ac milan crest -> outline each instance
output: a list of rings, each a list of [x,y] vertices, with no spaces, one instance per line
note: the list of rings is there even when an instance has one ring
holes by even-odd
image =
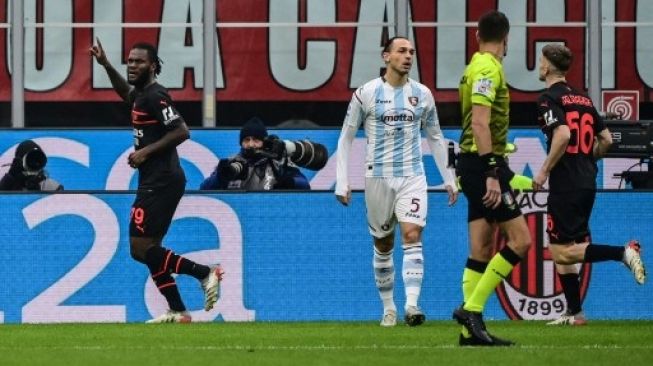
[[[516,266],[508,277],[497,287],[496,292],[502,307],[510,319],[541,320],[556,319],[566,311],[566,303],[549,249],[549,242],[547,232],[547,194],[542,192],[530,192],[517,195],[516,200],[525,216],[531,235],[532,245],[526,257]],[[585,298],[591,275],[591,264],[583,263],[579,269],[580,277],[581,301]],[[495,248],[497,252],[506,244],[507,239],[502,233],[497,232],[495,240]]]

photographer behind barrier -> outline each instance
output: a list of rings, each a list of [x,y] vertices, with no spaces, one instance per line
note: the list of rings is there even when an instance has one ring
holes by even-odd
[[[307,179],[300,171],[297,166],[312,170],[318,170],[324,167],[328,160],[328,152],[323,145],[305,140],[299,141],[280,140],[275,134],[269,136],[263,123],[257,117],[245,122],[240,132],[240,152],[231,158],[221,159],[214,172],[200,184],[200,190],[235,189],[253,191],[288,189],[311,189]]]
[[[15,156],[10,165],[9,171],[4,175],[0,181],[0,190],[5,191],[18,191],[22,190],[33,191],[56,191],[63,190],[63,186],[55,180],[48,177],[44,169],[47,163],[47,157],[39,145],[31,140],[25,140],[18,145],[16,149]]]

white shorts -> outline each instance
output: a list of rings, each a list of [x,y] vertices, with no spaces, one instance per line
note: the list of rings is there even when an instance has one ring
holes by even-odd
[[[426,177],[423,175],[408,177],[365,177],[365,197],[368,223],[371,235],[377,238],[384,238],[393,232],[397,222],[408,222],[425,227],[428,209],[427,188]]]

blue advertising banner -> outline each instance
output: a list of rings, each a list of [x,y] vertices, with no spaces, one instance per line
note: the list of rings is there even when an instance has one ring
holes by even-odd
[[[46,168],[51,177],[62,183],[67,190],[123,190],[136,188],[135,171],[127,165],[127,156],[132,150],[133,139],[131,129],[111,130],[4,130],[0,135],[0,166],[11,162],[17,144],[26,139],[32,139],[41,146],[49,158]],[[239,130],[198,129],[191,131],[191,139],[180,145],[178,149],[188,181],[187,190],[198,189],[203,179],[209,176],[221,158],[229,157],[239,151]],[[270,130],[270,134],[276,134],[283,139],[294,140],[307,139],[324,144],[329,151],[330,159],[326,166],[318,172],[303,170],[309,181],[313,190],[330,190],[334,188],[336,176],[336,163],[335,154],[340,130]],[[513,129],[508,137],[519,149],[510,156],[510,167],[517,173],[531,176],[539,170],[546,157],[546,146],[542,133],[537,129]],[[638,169],[637,159],[603,159],[599,164],[598,188],[624,188],[625,184],[612,176],[631,167]],[[364,164],[366,139],[361,131],[353,144],[350,156],[350,185],[352,189],[364,189]],[[423,139],[422,146],[428,185],[432,188],[442,188],[443,181],[436,167],[425,139]],[[457,144],[461,129],[444,129],[445,138]],[[5,166],[0,168],[0,175],[7,171]]]
[[[372,242],[366,225],[363,193],[355,192],[350,207],[339,206],[331,192],[251,193],[187,193],[179,205],[171,228],[163,244],[176,252],[200,263],[221,263],[226,272],[221,299],[211,312],[203,312],[203,295],[196,280],[187,276],[177,278],[184,299],[195,321],[299,321],[320,320],[347,321],[380,319],[382,307],[374,282],[372,268]],[[134,195],[130,193],[76,193],[55,194],[0,194],[0,220],[3,224],[0,239],[4,249],[0,253],[0,321],[8,323],[57,322],[141,322],[166,310],[166,304],[149,278],[147,268],[129,257],[128,216]],[[548,250],[548,244],[541,225],[546,218],[546,193],[520,195],[518,201],[525,213],[533,236],[533,250],[486,306],[486,317],[492,319],[551,319],[563,312],[565,307]],[[424,233],[425,277],[420,303],[429,319],[450,319],[451,312],[461,301],[460,278],[467,254],[466,200],[462,197],[454,207],[447,207],[445,192],[430,192],[428,222]],[[648,283],[639,287],[622,263],[604,262],[583,268],[584,309],[590,319],[653,319],[653,294]],[[650,265],[653,259],[648,241],[653,235],[653,192],[611,191],[598,194],[592,221],[592,236],[596,243],[622,244],[632,238],[642,239],[644,261]],[[394,259],[397,270],[395,297],[400,313],[405,299],[401,276],[401,246],[397,238]],[[70,170],[84,171],[83,164],[68,162]],[[114,149],[114,155],[119,157],[121,149]],[[81,141],[89,136],[75,135]],[[112,145],[108,139],[99,143]]]

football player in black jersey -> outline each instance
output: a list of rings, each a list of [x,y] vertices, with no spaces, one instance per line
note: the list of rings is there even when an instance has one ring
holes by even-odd
[[[131,120],[134,137],[134,151],[128,156],[128,164],[139,171],[137,196],[131,208],[130,223],[130,252],[134,259],[147,265],[154,282],[169,304],[169,311],[158,317],[148,321],[153,323],[172,322],[190,322],[191,318],[182,300],[172,273],[191,275],[199,280],[205,293],[205,310],[210,310],[218,300],[222,269],[218,266],[211,267],[193,262],[162,246],[162,240],[170,225],[177,206],[184,192],[186,180],[175,148],[189,137],[189,130],[184,120],[176,110],[166,89],[156,81],[156,77],[161,71],[161,62],[153,45],[146,43],[135,43],[130,50],[127,62],[127,80],[110,64],[99,40],[89,50],[99,64],[104,67],[115,91],[131,108]]]
[[[621,261],[631,270],[637,283],[643,284],[645,280],[645,269],[640,257],[640,243],[633,239],[624,246],[603,245],[590,242],[589,221],[596,193],[597,160],[601,158],[611,145],[611,135],[589,97],[573,88],[565,80],[572,61],[572,52],[562,44],[549,44],[544,47],[540,59],[539,78],[546,83],[546,89],[538,99],[538,121],[547,139],[547,156],[540,170],[533,180],[533,190],[543,189],[547,179],[549,183],[547,230],[550,244],[549,248],[555,263],[568,305],[567,312],[549,325],[583,325],[586,321],[581,309],[579,277],[576,263],[607,261]]]

